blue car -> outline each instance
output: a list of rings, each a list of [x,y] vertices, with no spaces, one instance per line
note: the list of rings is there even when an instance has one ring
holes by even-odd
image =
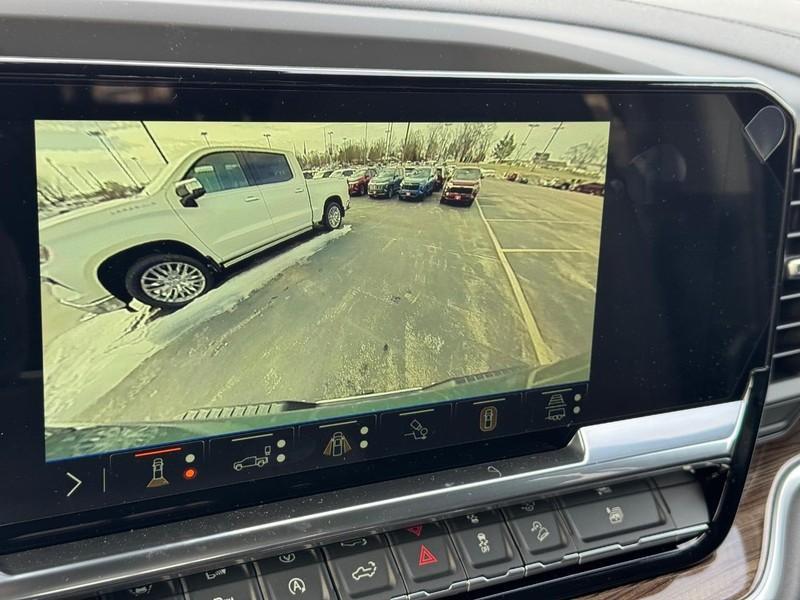
[[[431,167],[416,168],[403,179],[399,194],[400,200],[417,200],[421,201],[433,192],[437,180],[435,168]]]
[[[384,197],[390,198],[399,191],[404,176],[403,169],[398,167],[388,167],[380,170],[370,181],[368,187],[368,195],[372,198]]]

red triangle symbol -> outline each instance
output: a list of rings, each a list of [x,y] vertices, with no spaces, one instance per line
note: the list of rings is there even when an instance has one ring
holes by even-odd
[[[421,544],[420,549],[418,565],[421,566],[438,563],[438,558],[423,544]]]
[[[411,533],[417,537],[420,537],[421,533],[422,533],[423,527],[422,525],[418,525],[416,526],[409,527],[408,526],[407,531]]]

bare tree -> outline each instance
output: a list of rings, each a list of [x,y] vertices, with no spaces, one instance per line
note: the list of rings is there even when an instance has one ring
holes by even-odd
[[[568,148],[562,157],[570,164],[580,168],[585,168],[590,165],[602,168],[604,163],[606,154],[604,144],[599,140],[591,140],[593,141],[579,143]]]

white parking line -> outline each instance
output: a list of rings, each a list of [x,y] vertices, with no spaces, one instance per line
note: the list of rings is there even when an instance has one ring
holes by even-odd
[[[598,225],[596,223],[585,221],[564,220],[546,219],[524,219],[502,218],[487,218],[487,222],[514,222],[533,223],[556,224],[592,225]]]
[[[493,244],[501,264],[506,274],[525,323],[531,342],[535,356],[540,364],[549,364],[555,361],[555,356],[543,337],[519,282],[490,224],[484,214],[479,201],[476,198],[475,203]]]
[[[583,253],[592,255],[596,255],[597,253],[591,250],[579,249],[564,249],[542,248],[538,249],[528,248],[510,248],[506,249],[502,248],[499,250],[504,253]]]

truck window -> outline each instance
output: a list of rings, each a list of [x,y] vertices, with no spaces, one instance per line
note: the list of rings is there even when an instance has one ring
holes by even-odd
[[[250,169],[251,174],[254,180],[254,184],[261,185],[282,182],[291,180],[293,177],[287,158],[282,154],[262,152],[245,152],[244,155]]]
[[[222,152],[207,155],[197,161],[184,178],[196,178],[205,187],[207,194],[220,191],[245,187],[249,185],[240,163],[235,153],[231,152]]]

